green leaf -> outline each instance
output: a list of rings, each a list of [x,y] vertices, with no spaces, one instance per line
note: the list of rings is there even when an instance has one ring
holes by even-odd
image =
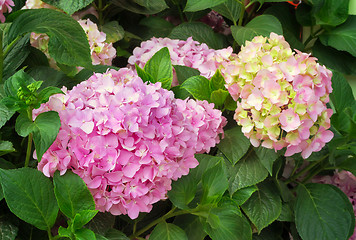
[[[49,99],[49,97],[55,94],[64,94],[61,89],[60,89],[56,87],[50,87],[52,86],[48,87],[47,87],[41,90],[38,95],[38,99],[37,100],[39,104],[47,102]]]
[[[202,177],[203,197],[202,198],[201,203],[205,203],[216,202],[220,199],[228,187],[228,181],[227,177],[223,168],[223,161],[220,161],[218,164],[204,172],[203,176]]]
[[[8,141],[6,141],[0,140],[0,156],[4,155],[11,152],[13,152],[16,150],[13,147],[12,143]]]
[[[231,176],[229,180],[229,189],[230,195],[234,194],[237,190],[254,185],[264,180],[268,176],[268,172],[264,166],[260,162],[258,158],[254,152],[250,152],[252,153],[246,158],[244,158],[237,163],[231,171]]]
[[[176,99],[180,99],[185,100],[187,98],[191,97],[191,94],[179,85],[177,86],[175,86],[171,88],[171,92],[172,90]]]
[[[356,57],[356,48],[354,48],[354,47],[356,43],[356,16],[349,16],[349,17],[346,22],[341,25],[336,27],[329,31],[325,32],[319,36],[320,41],[326,46],[330,46],[337,49],[341,51],[346,51],[350,53],[352,55]]]
[[[21,15],[16,18],[10,27],[8,34],[9,41],[12,41],[19,35],[32,32],[40,33],[44,33],[48,35],[50,39],[49,42],[49,54],[53,57],[55,61],[61,64],[80,66],[86,66],[91,65],[91,61],[90,50],[86,34],[80,24],[68,15],[51,9],[32,9],[24,11]]]
[[[200,74],[199,70],[185,66],[177,65],[173,65],[173,66],[175,70],[176,74],[179,84],[181,84],[186,80],[191,77],[200,75]]]
[[[354,104],[355,99],[351,88],[349,83],[348,82],[342,74],[337,72],[333,72],[332,83],[333,92],[331,93],[330,97],[334,106],[339,114],[340,113],[346,108],[346,107],[351,106]]]
[[[69,228],[65,228],[61,226],[60,226],[58,230],[58,235],[61,237],[67,237],[71,239],[73,238],[71,230]]]
[[[204,232],[203,226],[198,216],[195,216],[191,214],[188,214],[184,215],[175,217],[174,221],[173,223],[179,227],[184,230],[184,231],[187,235],[188,239],[204,240],[203,239],[208,234]]]
[[[5,57],[3,61],[3,79],[7,79],[8,77],[12,76],[25,60],[30,53],[29,40],[29,35],[26,35],[23,37],[17,42],[14,45],[10,50],[4,57]]]
[[[224,40],[223,36],[215,33],[210,26],[200,22],[192,22],[188,23],[183,23],[174,28],[168,37],[172,39],[188,40],[186,39],[189,37],[193,37],[194,40],[199,42],[202,43],[206,43],[210,48],[217,49],[222,49],[224,46]]]
[[[69,218],[74,218],[76,214],[81,212],[85,210],[95,210],[95,205],[94,200],[91,194],[83,180],[77,175],[72,172],[67,171],[66,175],[60,176],[58,170],[54,175],[54,190],[61,212]]]
[[[227,0],[187,0],[187,3],[185,7],[184,11],[191,12],[195,12],[216,6],[225,2]]]
[[[149,0],[112,0],[113,3],[118,6],[135,13],[144,14],[149,14],[147,15],[155,14],[162,11],[168,7],[165,1],[163,0],[153,0],[155,1]]]
[[[214,90],[211,94],[210,101],[215,104],[215,107],[220,106],[222,106],[229,95],[229,92],[226,90],[218,89],[220,90]]]
[[[282,209],[282,205],[281,200],[275,186],[271,183],[264,182],[258,185],[259,190],[252,195],[241,207],[250,220],[255,225],[259,232],[270,224],[279,217]]]
[[[186,175],[188,176],[184,176],[171,184],[172,188],[168,193],[169,200],[176,206],[181,209],[189,209],[188,204],[194,199],[196,191],[197,186],[194,180],[190,175]]]
[[[64,11],[68,14],[71,15],[75,12],[82,9],[87,6],[94,1],[92,0],[43,0],[43,2],[47,3],[60,9]]]
[[[4,126],[8,120],[12,117],[15,112],[9,109],[0,101],[0,128]]]
[[[356,175],[356,159],[354,158],[348,158],[336,167],[339,169],[341,169],[351,172],[355,177]]]
[[[70,78],[63,73],[47,66],[38,66],[31,68],[27,73],[33,78],[37,81],[42,81],[43,83],[40,88],[52,87],[52,86],[60,88],[64,86],[68,87],[68,89],[71,89],[75,84],[76,86],[76,82],[74,79]],[[49,79],[48,76],[52,76]]]
[[[220,90],[218,89],[226,90],[225,85],[225,80],[219,69],[218,69],[212,77],[211,76],[210,82],[210,86],[212,90]]]
[[[153,37],[167,37],[175,26],[170,22],[160,17],[156,16],[149,16],[140,20],[139,25],[146,27],[143,34],[142,32],[140,36],[142,36],[144,40],[145,39],[149,39]]]
[[[310,26],[315,25],[315,19],[312,12],[312,6],[311,6],[308,4],[302,4],[304,3],[300,4],[296,10],[296,18],[299,23],[303,26]]]
[[[16,216],[42,230],[49,230],[54,225],[57,215],[59,209],[53,191],[53,186],[49,178],[45,177],[41,172],[35,169],[25,168],[19,168],[21,169],[7,170],[0,170],[1,183],[6,201],[9,208]]]
[[[34,81],[35,80],[22,70],[20,70],[17,72],[12,76],[6,80],[4,84],[4,88],[5,96],[10,96],[17,97],[17,93],[20,87],[26,87],[30,84],[34,82]]]
[[[173,77],[172,65],[168,48],[164,47],[153,55],[153,56],[145,65],[143,70],[153,78],[153,83],[157,82],[161,82],[162,84],[162,88],[169,89],[170,89],[172,83]]]
[[[248,150],[250,146],[250,142],[243,134],[240,127],[235,127],[233,128],[225,131],[224,135],[224,139],[222,139],[220,143],[217,146],[222,153],[227,157],[230,162],[234,165],[245,155]]]
[[[274,161],[278,158],[278,154],[272,149],[265,148],[261,146],[257,148],[255,148],[255,152],[263,166],[267,169],[271,176],[272,176],[272,173]]]
[[[206,154],[195,154],[195,158],[198,160],[199,164],[196,168],[190,170],[189,175],[187,176],[192,176],[197,181],[196,184],[200,183],[199,182],[202,178],[204,173],[208,170],[220,163],[223,159],[223,158]]]
[[[144,70],[141,68],[136,64],[135,63],[135,68],[138,75],[142,80],[144,82],[149,82],[153,83],[154,81],[153,77]]]
[[[243,26],[232,26],[231,28],[232,34],[236,42],[241,46],[246,43],[244,42],[247,41],[251,41],[255,36],[259,36],[261,35],[265,37],[269,37],[271,32],[273,32],[279,35],[283,35],[282,25],[281,24],[277,18],[271,15],[261,15],[257,17],[256,17],[249,22],[249,23],[242,27]]]
[[[106,39],[105,41],[109,43],[114,43],[124,38],[125,32],[125,31],[122,26],[121,27],[117,21],[106,22],[102,27],[102,31],[106,34]]]
[[[175,225],[170,223],[162,222],[163,223],[159,223],[154,229],[150,235],[149,240],[188,240],[186,233],[182,230],[182,229]]]
[[[240,17],[241,9],[241,4],[235,0],[226,0],[223,3],[212,8],[212,9],[220,14],[225,17],[232,21],[232,22],[236,24]]]
[[[336,26],[341,24],[345,22],[348,17],[349,0],[341,0],[337,1],[331,0],[314,0],[312,1],[313,9],[313,17],[314,15],[316,21],[316,25],[321,25]]]
[[[74,236],[75,234],[75,239],[78,240],[96,240],[95,233],[89,229],[83,228],[81,229],[80,229],[76,231],[75,230]]]
[[[125,234],[120,231],[116,229],[110,229],[105,235],[105,237],[109,240],[129,240],[129,239]]]
[[[205,100],[210,101],[211,90],[210,87],[210,81],[206,78],[202,76],[198,75],[200,76],[194,76],[187,79],[181,86],[189,92],[195,99],[200,100]]]
[[[251,196],[252,194],[258,190],[258,188],[254,185],[252,186],[243,188],[238,190],[232,195],[232,199],[236,202],[236,204],[240,206],[241,205],[245,203]]]
[[[25,137],[32,133],[33,133],[33,138],[35,145],[37,157],[37,160],[40,161],[43,155],[48,149],[52,144],[56,138],[60,128],[61,124],[59,116],[57,112],[53,111],[49,111],[41,113],[37,116],[34,122],[31,121],[25,113],[21,113],[16,120],[15,128],[17,132],[20,136]]]
[[[329,185],[323,184],[310,183],[305,185],[300,184],[297,189],[297,197],[295,207],[295,221],[298,232],[303,240],[314,239],[327,240],[344,239],[346,240],[348,237],[353,216],[350,216],[349,210],[351,203],[346,204],[345,199],[341,196],[339,192]]]
[[[281,213],[277,220],[280,221],[293,222],[294,220],[294,215],[293,210],[291,206],[291,204],[287,203],[282,203],[282,208]]]
[[[0,239],[3,240],[15,240],[18,233],[18,227],[11,223],[12,222],[1,220],[0,223]]]
[[[343,51],[339,51],[334,48],[325,46],[318,41],[316,41],[313,47],[312,52],[315,57],[318,58],[319,62],[325,65],[330,69],[333,69],[349,75],[356,74],[356,57],[353,56],[347,52]]]
[[[102,213],[104,212],[99,212],[99,213],[95,215],[95,217],[85,226],[89,229],[99,234],[104,235],[108,232],[108,230],[114,227],[115,221],[115,216],[108,212]]]
[[[225,207],[218,208],[212,209],[212,213],[216,215],[219,219],[219,225],[214,228],[207,223],[203,224],[205,230],[209,235],[212,239],[217,240],[223,239],[234,240],[248,240],[252,239],[252,231],[250,225],[245,217],[236,213],[232,207],[225,206]]]
[[[74,229],[79,229],[81,228],[90,221],[91,221],[91,219],[95,217],[95,216],[98,212],[98,210],[83,210],[76,214],[72,222],[72,225]]]

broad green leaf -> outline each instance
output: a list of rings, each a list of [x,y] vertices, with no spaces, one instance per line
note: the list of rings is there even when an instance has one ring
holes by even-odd
[[[8,141],[6,141],[0,140],[0,156],[4,155],[11,152],[13,152],[16,150],[13,147],[12,143]]]
[[[177,86],[175,86],[170,89],[172,92],[173,90],[174,95],[176,99],[180,99],[185,100],[187,98],[191,97],[191,94],[179,85]]]
[[[326,240],[347,239],[354,216],[350,216],[349,210],[351,203],[346,204],[345,199],[341,196],[339,192],[329,185],[323,184],[310,183],[305,185],[300,184],[297,189],[297,197],[295,207],[295,220],[298,232],[303,240],[315,239]]]
[[[176,206],[181,209],[189,209],[188,204],[194,199],[196,191],[197,185],[190,175],[186,175],[171,184],[172,188],[168,193],[168,197],[171,202]]]
[[[241,12],[241,4],[235,0],[226,0],[223,3],[212,8],[212,9],[230,20],[236,25],[236,24],[239,19]]]
[[[296,18],[299,23],[303,26],[310,26],[315,25],[315,19],[312,12],[312,6],[311,6],[308,4],[301,3],[296,10]]]
[[[185,66],[177,65],[173,65],[174,68],[176,73],[177,79],[179,84],[181,84],[186,80],[191,77],[200,75],[200,74],[199,70]]]
[[[226,99],[229,95],[229,92],[227,90],[219,89],[220,90],[216,90],[212,91],[210,99],[211,102],[215,104],[215,107],[222,106],[224,103]]]
[[[201,222],[198,216],[197,216],[190,214],[185,214],[187,215],[178,216],[175,218],[173,223],[179,227],[184,230],[184,231],[187,235],[188,239],[203,240],[207,234],[204,230]]]
[[[16,216],[42,230],[48,230],[54,225],[57,215],[59,209],[54,195],[53,186],[49,178],[45,177],[41,172],[35,169],[27,168],[19,168],[21,169],[5,170],[0,169],[1,183],[6,201],[9,208]]]
[[[82,9],[90,4],[94,0],[43,0],[43,2],[47,3],[60,9],[71,15],[75,12]]]
[[[254,152],[250,152],[252,153],[246,158],[244,158],[237,163],[231,171],[231,176],[229,180],[229,189],[230,195],[234,194],[237,190],[254,185],[264,180],[268,176],[268,172],[264,166],[260,162],[258,158]]]
[[[23,37],[17,42],[14,45],[6,55],[3,61],[3,79],[7,79],[8,77],[12,76],[25,60],[28,55],[30,54],[29,39],[29,35],[26,35]]]
[[[129,240],[129,239],[125,234],[120,231],[116,229],[110,229],[105,235],[105,237],[109,240]]]
[[[241,206],[243,210],[250,220],[255,225],[259,232],[270,224],[278,218],[280,214],[282,209],[282,205],[280,197],[275,187],[272,183],[265,182],[258,185],[258,190]]]
[[[249,22],[249,23],[242,27],[243,26],[232,26],[231,28],[232,34],[236,42],[241,46],[246,43],[244,42],[247,41],[251,41],[255,36],[259,36],[261,35],[267,37],[269,37],[271,32],[273,32],[279,35],[283,35],[282,25],[281,24],[277,18],[271,15],[261,15],[257,17],[256,17]]]
[[[334,69],[335,70],[349,75],[356,74],[356,57],[353,56],[347,52],[343,51],[339,51],[334,48],[325,46],[318,41],[316,41],[312,49],[313,57],[314,55],[317,59],[318,57],[319,62],[325,65],[330,69]]]
[[[346,22],[341,25],[336,27],[329,31],[327,31],[320,35],[319,38],[322,43],[327,46],[330,46],[337,49],[341,51],[346,51],[350,53],[352,55],[356,57],[356,48],[354,47],[356,43],[356,16],[349,16],[349,17]]]
[[[220,208],[216,208],[211,211],[220,219],[220,223],[215,229],[207,223],[203,223],[205,230],[213,240],[221,240],[225,239],[232,240],[248,240],[252,239],[252,231],[250,225],[247,220],[243,215],[241,216],[234,211],[231,207],[224,207]]]
[[[250,142],[243,134],[240,127],[235,127],[233,128],[228,130],[224,132],[224,137],[221,141],[217,146],[222,153],[227,157],[230,162],[234,165],[245,155],[248,150],[250,146]]]
[[[195,12],[216,6],[225,2],[227,0],[187,0],[187,3],[185,7],[184,11],[191,12]]]
[[[41,104],[47,102],[49,99],[49,97],[55,94],[64,94],[61,89],[60,89],[56,87],[50,87],[52,86],[48,87],[47,87],[41,90],[38,95],[38,103]]]
[[[170,22],[160,17],[156,16],[150,16],[140,20],[139,25],[146,27],[140,35],[144,39],[150,39],[153,37],[157,37],[155,38],[162,37],[167,37],[175,26]]]
[[[58,235],[61,237],[67,237],[71,239],[73,238],[71,230],[70,231],[69,227],[67,228],[63,228],[65,227],[60,226],[58,230]]]
[[[339,169],[341,169],[351,172],[355,177],[356,175],[356,159],[354,158],[348,158],[336,167]]]
[[[181,86],[189,92],[195,99],[200,100],[205,100],[210,101],[211,90],[210,87],[210,83],[208,79],[204,77],[199,75],[200,76],[194,76],[187,79]]]
[[[118,6],[135,13],[143,14],[147,14],[152,15],[150,14],[155,14],[162,11],[168,7],[165,1],[166,0],[153,0],[155,1],[149,0],[112,0],[113,3]]]
[[[312,9],[314,18],[315,16],[316,23],[317,25],[321,25],[336,26],[341,24],[345,22],[348,17],[349,0],[340,0],[336,1],[332,0],[312,0],[313,10]]]
[[[60,128],[61,124],[59,116],[57,112],[53,111],[50,111],[41,113],[37,116],[34,122],[31,121],[26,114],[22,113],[19,115],[16,121],[15,128],[19,135],[25,137],[29,135],[29,133],[33,133],[33,139],[35,144],[37,159],[39,161],[41,160],[42,156],[48,149],[52,144],[56,138]]]
[[[349,15],[356,15],[356,1],[354,0],[350,0],[349,3]]]
[[[150,235],[149,240],[188,240],[186,233],[182,230],[182,229],[175,225],[170,223],[162,222],[163,223],[159,223],[154,229]]]
[[[220,90],[218,89],[226,90],[225,85],[225,80],[221,73],[222,72],[218,69],[212,77],[211,76],[210,82],[210,86],[212,90]]]
[[[86,224],[90,221],[91,221],[94,216],[98,213],[98,210],[83,210],[76,214],[72,222],[72,225],[74,229],[80,229]]]
[[[15,240],[18,233],[18,227],[14,225],[14,224],[9,221],[1,220],[0,223],[0,240]]]
[[[224,40],[223,36],[215,33],[210,26],[200,22],[193,22],[189,23],[183,23],[174,28],[168,37],[172,39],[176,39],[187,40],[188,37],[192,37],[195,41],[197,41],[201,43],[206,43],[210,48],[217,49],[222,49],[224,46]]]
[[[341,113],[346,107],[351,106],[353,105],[355,101],[355,97],[354,96],[351,88],[350,85],[342,74],[337,72],[333,72],[332,83],[333,92],[331,93],[330,97],[333,104],[337,111],[337,112]]]
[[[135,68],[138,75],[142,80],[144,82],[151,82],[151,83],[155,82],[153,77],[144,70],[141,68],[136,64],[135,63]]]
[[[282,24],[283,34],[283,35],[288,43],[290,44],[292,49],[297,49],[301,51],[305,50],[304,49],[304,45],[301,41],[300,30],[301,25],[297,22],[295,14],[290,14],[290,6],[287,6],[287,4],[275,4],[277,5],[273,5],[267,9],[264,13],[267,14],[275,16],[280,22]]]
[[[278,154],[272,149],[265,148],[261,146],[257,148],[255,148],[255,152],[263,166],[267,169],[271,176],[272,176],[272,173],[274,161],[278,158]]]
[[[77,175],[70,171],[67,171],[66,175],[60,176],[58,170],[54,175],[54,190],[61,212],[69,218],[74,218],[76,214],[81,212],[85,210],[95,210],[95,205],[94,200],[91,194],[83,180]]]
[[[51,87],[51,86],[60,88],[64,86],[68,87],[68,89],[71,89],[77,83],[74,79],[70,78],[63,73],[47,66],[38,66],[31,68],[27,73],[33,78],[37,81],[41,81],[43,82],[41,88]],[[49,79],[48,76],[52,76]]]
[[[108,230],[114,227],[115,221],[115,216],[108,212],[102,213],[104,212],[99,212],[99,213],[95,215],[95,216],[86,226],[86,227],[99,234],[104,235],[108,232]]]
[[[102,27],[102,31],[106,34],[106,39],[105,41],[109,43],[114,43],[124,38],[125,32],[122,26],[121,27],[117,21],[106,22]]]
[[[220,162],[224,159],[223,158],[206,154],[195,154],[195,158],[199,161],[199,165],[195,168],[190,170],[188,177],[189,176],[190,176],[194,177],[197,182],[198,180],[197,184],[202,178],[204,173],[208,170],[215,166]]]
[[[80,66],[86,66],[91,65],[91,61],[90,50],[86,34],[78,22],[66,14],[50,9],[32,9],[24,11],[21,15],[16,18],[10,27],[8,34],[9,42],[13,41],[18,35],[33,32],[40,33],[44,33],[48,35],[50,39],[49,42],[49,54],[53,57],[55,61],[61,64]]]
[[[4,126],[8,120],[12,117],[15,112],[9,109],[1,102],[0,103],[0,128]]]
[[[240,206],[241,205],[245,203],[251,196],[252,194],[258,190],[258,188],[254,185],[252,186],[243,188],[238,190],[232,195],[232,199],[236,202],[236,204]]]
[[[173,78],[172,63],[171,63],[169,51],[167,47],[164,47],[153,55],[153,56],[145,65],[143,70],[150,75],[153,79],[153,83],[157,82],[161,82],[162,84],[162,88],[170,89],[172,82]]]
[[[81,229],[80,229],[76,231],[75,231],[74,235],[76,240],[96,240],[95,233],[89,229],[83,228]]]
[[[111,69],[118,70],[120,69],[114,66],[102,65],[92,65],[87,68],[80,71],[74,78],[77,82],[77,84],[91,77],[94,73],[104,73],[108,70]],[[76,85],[76,84],[73,84],[73,86]]]
[[[293,222],[294,220],[294,215],[293,210],[291,206],[291,204],[287,203],[282,203],[282,208],[281,213],[277,220],[280,221]]]
[[[203,197],[201,201],[203,204],[206,203],[215,202],[220,199],[228,187],[228,180],[223,168],[223,163],[221,160],[218,164],[204,172],[203,176],[202,177]]]

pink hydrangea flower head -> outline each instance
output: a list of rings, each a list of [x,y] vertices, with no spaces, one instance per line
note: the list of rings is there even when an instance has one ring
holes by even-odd
[[[0,0],[0,20],[3,24],[5,21],[5,16],[3,14],[7,12],[10,13],[12,10],[11,6],[15,6],[13,1],[11,0]]]
[[[245,135],[249,138],[254,146],[260,145],[277,150],[286,148],[285,157],[301,152],[303,158],[308,158],[312,152],[320,151],[333,136],[333,133],[329,130],[330,126],[331,109],[327,109],[326,104],[329,100],[329,95],[332,91],[331,82],[332,72],[315,62],[317,59],[299,51],[293,52],[282,36],[271,33],[270,38],[259,36],[254,38],[251,42],[247,41],[235,59],[222,64],[221,71],[225,78],[227,87],[233,99],[237,100],[237,107],[234,118],[241,127]]]
[[[63,175],[67,169],[71,169],[82,178],[90,190],[95,200],[97,209],[101,211],[108,211],[115,215],[126,214],[133,219],[137,217],[140,212],[150,212],[153,203],[166,198],[167,191],[171,189],[171,181],[176,180],[198,165],[198,161],[194,158],[195,153],[207,152],[219,142],[226,120],[220,111],[213,108],[213,104],[203,101],[175,99],[173,92],[161,88],[161,83],[144,83],[133,70],[122,68],[118,71],[111,70],[103,74],[95,74],[86,81],[82,82],[69,91],[63,90],[64,94],[55,95],[50,98],[49,102],[34,111],[35,116],[44,111],[53,110],[58,111],[62,124],[56,140],[43,156],[37,168],[47,176],[52,176],[57,169]]]
[[[163,47],[167,47],[170,53],[171,59],[173,65],[180,65],[190,67],[199,70],[202,76],[210,79],[223,62],[229,61],[231,57],[236,55],[232,53],[233,49],[230,47],[218,50],[210,49],[205,43],[201,44],[190,37],[186,40],[178,40],[166,38],[157,38],[153,37],[152,39],[142,42],[140,47],[136,47],[133,51],[133,55],[128,60],[129,66],[134,67],[135,62],[141,69],[153,55]],[[174,74],[173,86],[178,84],[177,78],[175,72]]]

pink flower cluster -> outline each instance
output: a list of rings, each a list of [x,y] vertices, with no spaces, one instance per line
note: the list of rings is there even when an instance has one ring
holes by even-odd
[[[190,37],[185,41],[166,38],[157,38],[153,37],[152,39],[142,42],[140,47],[136,47],[133,51],[133,55],[128,59],[128,63],[132,66],[136,63],[139,67],[143,68],[144,66],[153,55],[163,47],[167,47],[170,53],[171,59],[173,65],[180,65],[190,67],[199,70],[202,76],[208,78],[212,77],[221,64],[229,60],[232,54],[233,49],[230,47],[219,50],[210,49],[205,43],[201,44]],[[173,86],[178,84],[176,75],[174,74]]]
[[[327,184],[331,184],[336,186],[342,190],[348,197],[353,206],[354,212],[356,217],[356,178],[351,172],[345,171],[339,171],[341,172],[337,172],[332,176],[318,176],[312,179],[312,182],[319,183]],[[354,234],[348,239],[350,240],[356,240],[356,225],[355,227]]]
[[[97,209],[101,211],[108,211],[115,215],[126,214],[132,219],[137,218],[139,212],[150,212],[153,203],[166,198],[167,191],[171,189],[171,181],[176,180],[182,176],[188,174],[189,169],[196,167],[198,163],[194,156],[195,153],[207,152],[219,142],[226,120],[222,115],[221,111],[214,109],[213,105],[205,101],[200,101],[175,99],[173,92],[161,88],[161,83],[144,83],[133,70],[123,68],[118,71],[111,70],[104,74],[95,74],[86,81],[82,82],[70,91],[64,89],[65,95],[61,94],[52,96],[48,103],[42,105],[40,109],[34,110],[34,116],[44,111],[53,110],[58,111],[61,121],[61,127],[56,140],[43,156],[38,166],[39,170],[49,177],[58,169],[62,175],[67,169],[71,169],[82,178],[90,190],[95,200]]]
[[[327,109],[326,104],[329,100],[329,94],[332,90],[331,83],[332,72],[316,63],[316,59],[308,54],[297,51],[294,53],[282,36],[271,33],[270,38],[260,36],[256,37],[250,42],[246,42],[235,59],[223,64],[222,73],[225,78],[229,92],[237,102],[237,107],[234,117],[238,124],[242,126],[242,131],[250,140],[253,145],[257,147],[261,144],[265,147],[279,150],[286,147],[285,157],[301,152],[303,158],[308,158],[312,152],[320,151],[333,137],[333,133],[329,131],[332,109]]]
[[[10,13],[12,10],[11,6],[14,6],[14,4],[13,0],[0,0],[0,20],[3,24],[5,21],[5,16],[3,14],[6,12]]]

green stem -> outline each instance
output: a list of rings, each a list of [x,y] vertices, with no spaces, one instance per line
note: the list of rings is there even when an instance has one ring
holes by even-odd
[[[30,133],[28,137],[28,142],[26,155],[25,164],[25,165],[23,166],[28,167],[32,151],[32,145],[33,137],[33,133]],[[28,116],[31,121],[32,121],[32,108],[29,108],[28,111]]]
[[[53,240],[54,239],[51,233],[51,229],[48,229],[47,231],[49,240]]]
[[[20,35],[16,37],[7,47],[3,54],[4,57],[6,57],[7,53],[10,51],[14,44],[15,44],[20,40],[22,36]]]
[[[313,168],[320,163],[330,155],[327,154],[317,161],[314,162],[310,164],[306,167],[294,175],[293,175],[285,181],[286,184],[290,184],[289,183],[294,181],[299,177],[303,175],[305,173]]]
[[[185,22],[181,7],[180,6],[179,2],[175,3],[177,2],[174,2],[176,5],[178,9],[179,16],[182,23]]]
[[[245,6],[243,1],[240,2],[241,4],[240,17],[238,22],[238,26],[242,26],[244,16],[245,10]]]
[[[103,5],[102,0],[99,0],[98,3],[98,7],[97,11],[98,10],[99,17],[98,21],[99,19],[99,27],[101,31],[101,27],[103,26]]]
[[[136,233],[131,235],[129,238],[132,240],[136,238],[153,227],[159,223],[164,221],[167,219],[177,216],[185,214],[188,214],[194,212],[191,210],[180,210],[176,212],[174,212],[176,209],[176,207],[175,207],[166,214],[152,222],[145,227],[141,229]]]

